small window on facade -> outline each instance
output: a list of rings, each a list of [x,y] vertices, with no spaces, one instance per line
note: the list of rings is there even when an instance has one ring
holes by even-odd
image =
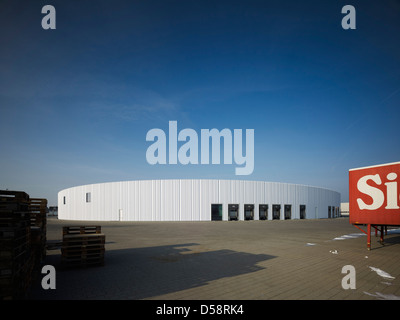
[[[91,202],[91,193],[89,192],[90,193],[86,193],[86,201],[87,203]]]
[[[66,202],[66,197],[64,195],[63,199],[63,203],[65,206]]]

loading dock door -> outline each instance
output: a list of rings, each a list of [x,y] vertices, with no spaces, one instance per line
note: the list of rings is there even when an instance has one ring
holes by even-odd
[[[273,220],[279,220],[280,218],[281,205],[273,205],[272,208],[273,212],[272,210]]]
[[[228,207],[228,218],[231,222],[231,220],[235,220],[237,221],[239,216],[238,213],[239,215],[238,209],[239,211],[239,205],[237,204],[229,204]]]
[[[268,214],[268,205],[259,205],[259,220],[267,220]]]
[[[245,216],[245,220],[253,220],[254,218],[254,205],[250,204],[245,204],[244,207]]]
[[[222,204],[211,204],[211,220],[214,221],[222,221]]]
[[[284,216],[285,220],[291,219],[291,205],[285,205],[284,208]]]
[[[304,205],[300,205],[300,219],[306,219],[306,206]]]

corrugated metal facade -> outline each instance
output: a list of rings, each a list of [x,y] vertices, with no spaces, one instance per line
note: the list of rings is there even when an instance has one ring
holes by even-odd
[[[300,219],[300,204],[306,207],[305,219],[325,218],[338,216],[340,205],[340,193],[322,188],[283,183],[256,181],[230,180],[204,180],[194,179],[190,180],[156,180],[128,181],[94,184],[74,187],[63,190],[58,193],[58,213],[59,219],[74,220],[113,221],[211,221],[211,204],[222,204],[222,220],[228,220],[228,204],[239,204],[239,220],[244,220],[244,204],[254,204],[254,220],[259,220],[259,205],[268,205],[268,220],[272,220],[272,205],[280,205],[280,219],[284,219],[284,205],[291,205],[291,219]]]

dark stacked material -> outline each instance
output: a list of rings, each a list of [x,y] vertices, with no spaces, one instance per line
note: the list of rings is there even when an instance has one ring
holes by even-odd
[[[65,226],[63,229],[63,239],[61,251],[62,255],[62,264],[67,267],[82,266],[89,266],[104,265],[105,243],[105,235],[101,233],[101,226]]]
[[[47,199],[30,198],[29,201],[30,223],[31,229],[31,237],[32,249],[34,256],[35,262],[35,266],[40,266],[44,260],[46,256],[46,233],[47,221],[46,217],[47,211]]]
[[[0,193],[0,299],[13,299],[23,297],[31,282],[32,278],[33,263],[30,236],[31,238],[30,227],[29,195],[23,192],[5,191],[1,190]]]
[[[46,254],[46,223],[47,199],[30,199],[27,193],[19,191],[0,190],[0,299],[19,299],[24,297],[32,282],[40,273],[40,268]]]

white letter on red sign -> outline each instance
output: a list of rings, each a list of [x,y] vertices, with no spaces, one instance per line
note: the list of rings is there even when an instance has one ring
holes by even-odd
[[[382,182],[378,173],[375,175],[368,175],[360,178],[357,184],[357,187],[359,191],[370,196],[373,200],[372,204],[368,205],[361,199],[359,197],[357,200],[358,205],[361,210],[365,209],[370,210],[375,210],[379,208],[383,205],[385,197],[383,192],[379,189],[371,186],[367,184],[367,181],[370,180],[374,181],[376,184],[381,185]]]
[[[397,200],[397,182],[387,182],[385,184],[387,188],[387,205],[384,209],[399,209],[398,203]],[[391,181],[396,179],[397,178],[397,174],[392,172],[387,175],[387,179]]]

